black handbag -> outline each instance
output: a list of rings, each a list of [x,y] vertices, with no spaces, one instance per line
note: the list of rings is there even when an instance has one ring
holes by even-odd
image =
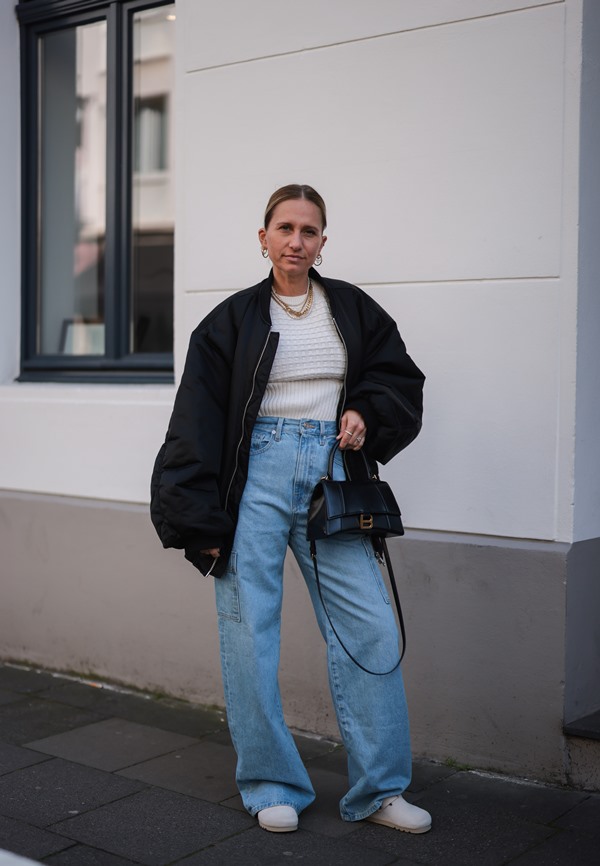
[[[342,481],[333,481],[333,466],[335,454],[339,446],[337,441],[329,456],[327,475],[320,479],[314,489],[310,500],[307,525],[307,533],[319,596],[331,628],[343,649],[356,665],[367,673],[382,676],[392,672],[400,665],[406,649],[406,636],[402,611],[389,553],[385,539],[391,536],[400,536],[404,534],[400,509],[389,484],[379,478],[376,469],[370,466],[363,449],[359,451],[363,461],[363,478],[351,478],[346,467],[347,479]],[[324,601],[318,571],[316,541],[345,533],[360,533],[370,536],[376,557],[381,565],[385,561],[396,606],[402,639],[402,652],[397,663],[390,670],[382,672],[371,671],[358,662],[346,648],[334,626]]]

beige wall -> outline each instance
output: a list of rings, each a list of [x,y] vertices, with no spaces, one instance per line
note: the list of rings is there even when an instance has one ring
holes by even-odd
[[[597,625],[589,613],[590,562],[573,584],[578,618],[570,627],[569,668],[565,673],[565,559],[570,546],[597,533],[597,501],[588,468],[598,456],[597,403],[581,402],[575,440],[575,382],[583,372],[584,397],[597,392],[595,368],[577,360],[578,266],[584,266],[583,350],[594,344],[596,235],[579,251],[579,171],[584,171],[583,228],[594,229],[598,195],[584,175],[597,170],[597,124],[588,124],[580,161],[580,109],[597,105],[595,83],[580,101],[582,1],[395,0],[306,2],[300,20],[276,0],[211,4],[177,0],[176,373],[180,374],[190,329],[223,297],[265,275],[255,236],[267,195],[278,184],[297,179],[317,185],[329,203],[330,226],[323,273],[360,283],[395,315],[412,354],[428,376],[424,433],[385,472],[398,494],[411,533],[393,546],[409,623],[410,646],[405,667],[415,749],[420,754],[553,779],[569,779],[571,762],[600,767],[600,754],[566,746],[562,733],[564,676],[584,684],[569,692],[569,708],[591,707],[598,664],[577,667],[582,647],[597,645]],[[146,507],[152,462],[165,430],[175,391],[173,387],[18,384],[19,250],[14,222],[18,206],[18,93],[3,89],[0,169],[7,181],[1,204],[0,344],[0,657],[101,676],[210,703],[222,703],[212,588],[177,553],[160,549]],[[297,568],[287,566],[282,681],[290,723],[320,733],[336,733],[319,636]],[[17,22],[5,10],[0,29],[0,62],[5,82],[18,79]],[[574,527],[575,474],[584,499]],[[594,43],[597,14],[586,42]]]
[[[390,543],[408,626],[409,646],[404,666],[415,754],[556,780],[564,779],[565,744],[562,735],[566,548],[562,545],[448,537],[418,532]],[[223,704],[218,657],[218,639],[212,581],[205,580],[176,552],[161,551],[144,507],[23,494],[0,494],[3,603],[0,608],[2,657],[111,678],[132,685],[210,703]],[[328,691],[324,649],[301,575],[292,561],[286,571],[281,680],[287,719],[296,728],[337,736],[337,728]]]
[[[179,101],[178,160],[186,186],[178,200],[178,291],[177,370],[181,370],[190,329],[228,292],[251,284],[266,274],[256,235],[266,197],[279,184],[295,180],[313,183],[328,202],[329,226],[322,273],[359,283],[394,315],[411,353],[427,375],[424,430],[418,441],[385,471],[410,507],[406,520],[414,528],[563,541],[571,541],[574,392],[566,384],[574,380],[577,242],[578,78],[567,73],[578,62],[578,3],[444,3],[334,2],[323,16],[321,3],[309,2],[300,28],[272,2],[236,6],[236,35],[226,25],[233,4],[200,4],[184,0],[177,7],[185,26],[178,56]]]
[[[580,3],[453,0],[348,2],[307,2],[300,23],[274,0],[212,4],[181,0],[177,6],[176,93],[176,373],[180,374],[191,328],[223,297],[265,275],[256,235],[266,197],[275,186],[292,178],[313,182],[329,204],[330,221],[323,273],[360,283],[396,317],[411,353],[428,376],[423,436],[385,472],[407,504],[407,522],[414,528],[562,541],[572,541],[576,333]],[[4,359],[0,352],[0,440],[5,458],[0,467],[0,488],[138,503],[147,501],[150,466],[165,431],[174,394],[173,388],[15,384],[16,358]],[[0,290],[10,301],[0,322],[0,344],[15,353],[19,326],[18,243],[11,243],[4,252]],[[13,114],[10,168],[10,177],[18,177],[18,118]],[[15,200],[1,201],[0,218],[14,225]],[[17,42],[14,19],[0,44]]]

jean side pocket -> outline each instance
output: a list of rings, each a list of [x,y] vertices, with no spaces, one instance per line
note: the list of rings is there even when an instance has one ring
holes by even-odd
[[[237,570],[237,555],[235,551],[232,551],[227,568],[222,577],[215,581],[215,587],[218,617],[228,619],[237,622],[241,622],[241,616]]]

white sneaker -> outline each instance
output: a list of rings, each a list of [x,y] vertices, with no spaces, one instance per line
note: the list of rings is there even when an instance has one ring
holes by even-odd
[[[291,832],[297,830],[298,826],[298,816],[295,810],[290,806],[283,805],[266,808],[257,813],[258,822],[261,828],[271,832]]]
[[[380,808],[364,820],[393,828],[402,831],[416,834],[428,832],[431,828],[432,821],[431,816],[427,811],[404,800],[401,795],[384,799]]]

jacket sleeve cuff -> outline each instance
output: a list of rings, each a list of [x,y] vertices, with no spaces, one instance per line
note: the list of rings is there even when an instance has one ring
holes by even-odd
[[[215,559],[211,554],[201,552],[216,547],[220,547],[221,541],[216,539],[210,540],[203,539],[200,541],[195,541],[186,545],[185,550],[185,558],[200,571],[203,576],[211,575],[215,577],[220,576],[223,570],[220,557]]]
[[[376,422],[376,417],[371,408],[367,400],[360,398],[352,400],[349,400],[345,406],[344,411],[350,409],[360,413],[365,423],[368,434],[369,429],[374,429]]]
[[[199,538],[197,537],[185,541],[185,554],[187,559],[193,562],[202,551],[209,550],[215,548],[221,548],[223,544],[223,538],[219,537],[211,537],[203,536]]]

